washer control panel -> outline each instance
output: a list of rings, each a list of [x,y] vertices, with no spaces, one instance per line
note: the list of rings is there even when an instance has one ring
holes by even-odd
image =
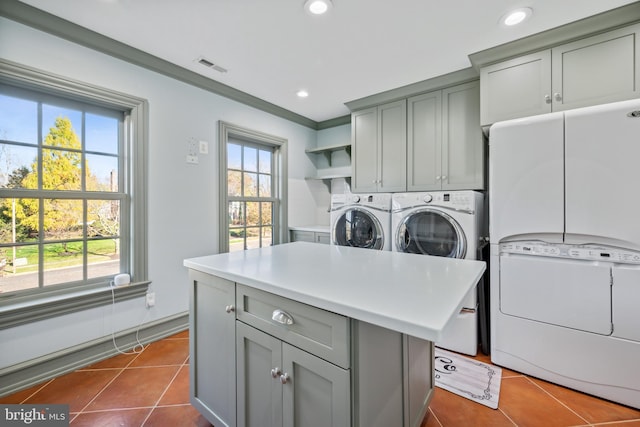
[[[558,257],[584,260],[605,261],[615,263],[636,264],[640,264],[640,252],[629,251],[617,248],[595,245],[577,245],[551,244],[539,242],[511,242],[500,244],[500,253],[521,254],[540,256]]]

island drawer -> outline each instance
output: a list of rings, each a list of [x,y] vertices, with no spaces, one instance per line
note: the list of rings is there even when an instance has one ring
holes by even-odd
[[[236,293],[237,319],[288,343],[346,369],[350,366],[350,322],[348,317],[337,314],[286,298],[239,284],[236,285]]]

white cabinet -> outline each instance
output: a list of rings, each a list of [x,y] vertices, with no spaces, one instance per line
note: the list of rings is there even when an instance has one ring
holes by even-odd
[[[190,286],[190,398],[192,405],[214,425],[232,427],[236,425],[236,417],[235,404],[236,400],[235,349],[235,283],[200,272],[189,270]]]
[[[627,27],[583,39],[546,50],[481,68],[481,124],[487,125],[504,120],[633,98],[640,96],[640,42],[637,37],[640,32],[640,24]]]
[[[328,232],[313,231],[301,230],[290,230],[290,242],[301,241],[305,241],[315,243],[330,244],[330,233]]]
[[[352,113],[352,148],[353,152],[352,163],[352,192],[401,192],[406,190],[406,100],[400,100]]]
[[[484,189],[485,146],[479,118],[479,83],[477,81],[408,98],[407,186],[407,191],[456,190],[469,189],[478,190]]]

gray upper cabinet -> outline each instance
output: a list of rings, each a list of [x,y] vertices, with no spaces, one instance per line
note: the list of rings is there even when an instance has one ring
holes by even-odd
[[[236,423],[235,403],[236,399],[235,310],[235,283],[213,276],[190,270],[189,275],[191,284],[190,289],[190,393],[192,405],[197,409],[214,425],[222,427],[234,427]]]
[[[481,125],[489,125],[498,121],[603,103],[635,98],[640,95],[640,44],[638,38],[640,31],[638,24],[623,28],[554,47],[550,49],[481,68]]]
[[[468,189],[484,189],[484,141],[480,126],[479,83],[476,81],[413,97],[408,99],[407,185],[407,191],[457,190]]]
[[[358,111],[352,114],[352,192],[400,192],[406,190],[406,99]]]

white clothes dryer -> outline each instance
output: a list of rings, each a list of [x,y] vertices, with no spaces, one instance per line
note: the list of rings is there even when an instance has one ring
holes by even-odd
[[[392,198],[392,215],[393,251],[426,255],[475,260],[483,260],[482,250],[486,244],[486,234],[487,230],[484,199],[484,193],[473,191],[454,191],[450,192],[419,192],[394,194]],[[479,288],[484,289],[484,279],[466,298],[462,309],[444,331],[444,339],[435,345],[464,354],[476,355],[478,344],[478,328],[480,328],[480,342],[488,349],[487,339],[488,328],[486,321],[488,317],[484,293],[479,294]]]
[[[331,225],[331,244],[338,245],[380,250],[391,250],[390,236],[391,216],[391,193],[363,194],[347,194],[332,194],[331,199],[330,217]]]

